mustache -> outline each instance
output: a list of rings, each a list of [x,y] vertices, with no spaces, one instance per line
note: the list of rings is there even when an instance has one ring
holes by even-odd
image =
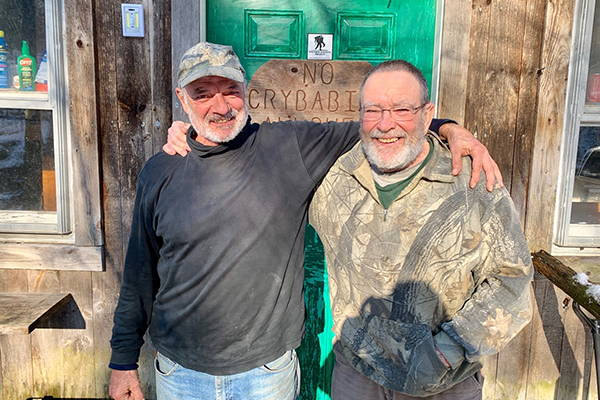
[[[386,132],[383,132],[376,128],[375,128],[370,132],[369,132],[368,136],[373,139],[390,138],[407,138],[408,134],[406,132],[399,130],[394,130]]]
[[[207,115],[205,118],[205,122],[217,122],[226,121],[237,117],[239,112],[235,109],[230,109],[227,113],[223,114],[217,114]]]

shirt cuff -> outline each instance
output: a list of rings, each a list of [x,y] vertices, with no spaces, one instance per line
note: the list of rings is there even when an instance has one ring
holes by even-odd
[[[452,123],[457,124],[457,122],[453,120],[449,119],[433,119],[430,125],[429,129],[439,135],[439,130],[441,126],[447,123]]]
[[[136,364],[119,364],[109,363],[109,368],[115,370],[121,371],[134,370],[138,369],[138,365]]]

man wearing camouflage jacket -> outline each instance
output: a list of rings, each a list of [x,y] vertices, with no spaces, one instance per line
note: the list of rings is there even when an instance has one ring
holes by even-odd
[[[439,400],[468,400],[481,398],[481,363],[484,356],[498,353],[531,319],[530,285],[532,274],[530,256],[514,206],[506,190],[496,185],[492,193],[487,192],[483,178],[474,189],[469,189],[469,174],[451,175],[451,152],[427,128],[435,111],[428,98],[426,82],[418,69],[402,60],[379,64],[365,79],[361,88],[361,142],[336,162],[317,191],[311,205],[309,219],[321,238],[325,249],[336,338],[335,350],[337,358],[333,376],[332,398],[336,400],[369,399],[397,400],[424,397]],[[470,171],[468,158],[463,158],[463,171]]]

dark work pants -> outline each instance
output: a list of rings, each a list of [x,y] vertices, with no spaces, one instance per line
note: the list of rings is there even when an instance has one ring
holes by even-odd
[[[360,373],[350,365],[343,355],[336,351],[336,363],[333,371],[331,400],[416,400],[420,399],[435,400],[482,400],[482,390],[483,378],[480,372],[479,372],[445,391],[435,395],[423,398],[410,396],[385,388],[372,381]]]

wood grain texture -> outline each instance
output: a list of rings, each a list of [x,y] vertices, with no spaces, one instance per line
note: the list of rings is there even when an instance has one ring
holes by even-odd
[[[586,368],[589,372],[592,357],[585,357],[585,353],[591,353],[592,346],[590,329],[582,323],[572,309],[572,302],[569,302],[565,309],[563,316],[565,329],[563,335],[560,364],[561,375],[555,386],[556,398],[567,399],[579,399],[589,392],[590,376],[585,374]]]
[[[103,83],[99,89],[103,176],[103,200],[105,217],[106,247],[105,257],[106,273],[93,273],[91,306],[95,357],[96,391],[98,396],[108,396],[110,345],[113,313],[117,303],[128,239],[138,174],[146,160],[161,148],[166,139],[166,131],[171,121],[170,8],[171,2],[143,2],[147,24],[146,38],[123,38],[120,33],[120,2],[108,1],[96,4],[96,19],[98,39],[98,51],[102,58],[113,61],[103,63],[103,68],[98,72]],[[142,353],[139,372],[144,393],[150,397],[154,396],[154,377],[151,358],[153,352],[146,345]]]
[[[30,394],[33,383],[31,349],[29,335],[0,335],[0,366],[2,370],[2,380],[0,381],[1,397],[5,400],[9,400],[21,398],[27,398]],[[28,292],[28,288],[27,271],[21,270],[4,270],[0,269],[0,292]]]
[[[469,69],[469,81],[466,114],[466,124],[469,129],[478,133],[478,137],[488,148],[502,171],[506,187],[510,188],[512,176],[514,141],[514,131],[516,123],[520,74],[522,45],[524,24],[524,8],[519,0],[501,0],[493,2],[485,1],[474,1],[473,6]]]
[[[33,373],[33,386],[31,395],[39,396],[50,395],[57,397],[62,397],[64,362],[63,353],[64,347],[61,342],[61,337],[62,331],[58,331],[53,329],[36,329],[31,336],[31,346]],[[28,271],[28,283],[29,291],[28,295],[34,295],[39,296],[50,295],[60,287],[60,279],[57,271]]]
[[[521,226],[525,226],[527,206],[527,193],[531,171],[531,160],[535,135],[535,123],[537,116],[538,71],[540,67],[540,62],[545,14],[546,0],[528,0],[517,5],[524,13],[522,21],[524,27],[520,66],[520,75],[518,85],[518,100],[516,124],[514,128],[514,145],[510,193],[521,220]]]
[[[14,293],[0,292],[0,334],[4,335],[11,334],[30,334],[35,328],[36,324],[44,315],[52,313],[56,311],[69,300],[69,294],[64,293],[62,294],[53,293],[49,294],[33,293]]]
[[[198,43],[201,39],[201,18],[207,17],[201,14],[200,0],[171,0],[171,19],[175,25],[172,34],[171,46],[172,72],[171,88],[178,87],[178,73],[179,61],[186,50]],[[171,91],[172,106],[173,114],[173,120],[177,120],[188,121],[187,115],[185,114],[177,97],[174,91]]]
[[[530,250],[534,252],[541,250],[549,251],[551,246],[556,200],[557,185],[559,177],[561,136],[564,124],[565,100],[568,73],[574,6],[574,0],[553,0],[547,2],[545,18],[540,70],[536,125],[531,168],[531,177],[528,192],[525,232]]]
[[[468,65],[469,55],[469,38],[471,26],[471,0],[444,0],[444,9],[441,58],[440,63],[440,78],[438,105],[438,116],[445,118],[450,118],[461,124],[465,124],[465,107],[467,95],[467,82],[468,68],[464,67]]]
[[[346,61],[287,60],[269,60],[258,69],[248,84],[247,93],[249,112],[255,122],[263,121],[310,120],[317,122],[335,121],[340,122],[359,119],[359,112],[358,91],[365,74],[374,67],[368,62]]]
[[[535,307],[531,327],[536,334],[532,336],[532,342],[530,358],[530,363],[528,367],[528,379],[526,393],[526,399],[554,399],[554,386],[560,375],[560,351],[562,344],[564,325],[561,317],[559,300],[554,285],[537,272],[534,282]]]
[[[93,273],[91,286],[93,306],[92,322],[94,346],[95,388],[98,397],[108,397],[108,388],[110,377],[108,366],[110,355],[110,340],[112,327],[112,317],[117,303],[124,259],[124,250],[127,239],[123,230],[123,219],[121,199],[122,193],[127,197],[133,194],[122,191],[121,178],[122,165],[121,142],[118,129],[119,121],[116,85],[117,71],[116,59],[117,55],[116,36],[120,34],[118,29],[120,22],[119,5],[114,1],[96,2],[95,11],[95,21],[98,58],[103,61],[98,71],[99,81],[103,83],[98,86],[99,119],[101,136],[102,162],[102,200],[104,217],[105,245],[105,272]]]
[[[106,364],[102,364],[99,371],[96,360],[99,348],[107,346],[105,337],[96,339],[93,322],[93,291],[91,290],[92,272],[72,272],[58,271],[59,290],[69,290],[74,299],[70,307],[61,316],[60,323],[68,329],[50,329],[49,331],[57,334],[59,342],[62,347],[63,366],[62,375],[62,398],[106,398],[105,394],[96,390],[98,385],[97,380],[102,379],[103,373],[106,369]],[[52,357],[52,349],[47,349],[48,357]],[[55,382],[60,382],[60,376],[55,376]]]
[[[593,315],[595,319],[600,319],[600,304],[592,297],[587,292],[588,286],[576,282],[573,277],[578,273],[548,253],[542,250],[532,255],[533,263],[537,271],[541,273],[551,281],[551,282],[562,290]]]
[[[102,245],[102,239],[100,195],[99,151],[96,94],[96,86],[93,17],[92,0],[75,0],[65,2],[66,36],[65,46],[67,54],[70,116],[70,122],[72,142],[71,157],[74,188],[74,203],[73,207],[75,240],[78,245]]]
[[[467,66],[468,71],[467,80],[467,96],[465,108],[465,127],[471,131],[479,140],[486,144],[489,133],[485,131],[483,124],[483,117],[485,112],[486,96],[484,92],[486,87],[486,75],[487,67],[489,32],[490,28],[491,8],[486,0],[474,0],[472,3],[471,25],[469,43],[469,58]],[[492,148],[491,152],[494,157],[494,152]]]
[[[4,399],[8,400],[19,399],[27,399],[31,394],[33,385],[32,358],[30,342],[30,337],[27,335],[9,335],[7,336],[0,336],[0,360],[2,367],[2,386]]]
[[[124,232],[129,232],[135,196],[137,177],[147,159],[154,154],[151,137],[152,111],[152,71],[150,53],[150,38],[148,34],[143,38],[124,37],[119,34],[114,35],[116,52],[116,79],[117,123],[119,146],[120,153],[113,153],[112,157],[119,157],[121,161],[121,169],[118,174],[121,182],[121,200],[122,212],[121,219],[124,226]],[[107,3],[112,6],[109,12],[120,14],[120,3],[113,0]],[[151,8],[151,0],[141,1],[145,11],[145,20],[150,21],[148,12]],[[113,29],[118,32],[116,28],[121,20],[115,16]]]
[[[103,252],[101,247],[86,247],[66,245],[28,244],[14,244],[4,243],[0,248],[0,269],[34,269],[45,270],[102,271],[102,256]]]
[[[152,24],[155,31],[150,44],[151,50],[152,82],[152,124],[150,130],[152,134],[152,155],[162,150],[162,146],[166,141],[168,128],[172,122],[172,93],[174,93],[174,86],[172,86],[171,37],[171,0],[156,2],[152,2]]]

